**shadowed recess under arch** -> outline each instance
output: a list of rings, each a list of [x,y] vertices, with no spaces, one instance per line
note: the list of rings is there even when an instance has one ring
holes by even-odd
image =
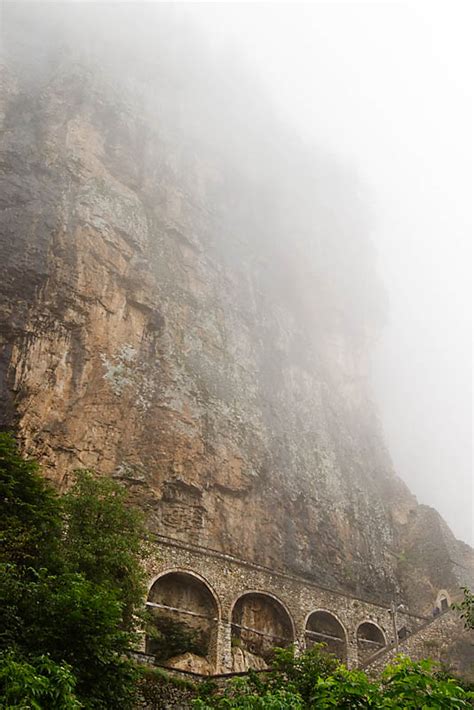
[[[146,651],[157,658],[161,662],[174,667],[181,667],[184,654],[190,653],[201,657],[210,664],[215,664],[216,639],[219,616],[219,608],[216,598],[207,583],[195,575],[185,571],[172,571],[161,575],[153,584],[147,597],[147,608],[152,620],[152,630],[146,637]]]
[[[332,613],[322,610],[318,610],[309,615],[305,630],[305,647],[309,648],[316,643],[324,643],[326,652],[333,654],[342,661],[345,662],[347,658],[347,646],[346,635],[344,627]]]
[[[363,661],[370,657],[386,645],[386,640],[383,632],[374,622],[363,622],[358,626],[357,633],[357,645],[359,662]]]
[[[280,601],[271,595],[261,592],[248,592],[239,597],[235,603],[232,612],[232,642],[234,646],[239,646],[247,652],[268,661],[271,657],[273,648],[277,646],[282,647],[289,646],[294,640],[294,625],[288,612]]]

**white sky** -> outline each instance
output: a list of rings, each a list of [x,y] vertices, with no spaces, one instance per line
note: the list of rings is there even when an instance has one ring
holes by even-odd
[[[297,131],[351,163],[371,190],[377,225],[373,236],[379,255],[379,269],[390,299],[390,320],[375,356],[375,386],[387,438],[397,471],[422,502],[438,508],[459,538],[473,543],[473,519],[471,383],[471,326],[472,66],[474,62],[471,36],[473,15],[468,2],[424,2],[377,2],[195,4],[188,10],[211,30],[216,43],[236,41],[270,90],[277,109],[288,117]]]

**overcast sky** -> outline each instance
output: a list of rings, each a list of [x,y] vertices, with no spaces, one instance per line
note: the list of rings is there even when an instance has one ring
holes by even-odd
[[[277,109],[288,117],[297,131],[352,165],[369,188],[375,220],[374,240],[378,249],[379,271],[388,292],[390,306],[389,321],[374,355],[374,384],[387,439],[397,471],[421,502],[438,508],[459,538],[473,543],[473,517],[471,384],[472,354],[471,286],[472,94],[471,10],[465,2],[426,3],[414,1],[402,3],[256,3],[194,5],[186,9],[209,29],[214,41],[239,45],[271,93]]]

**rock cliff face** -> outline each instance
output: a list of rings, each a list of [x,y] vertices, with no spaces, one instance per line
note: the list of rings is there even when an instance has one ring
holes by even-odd
[[[162,48],[152,77],[139,72],[122,46],[126,71],[110,68],[63,29],[42,44],[36,22],[11,9],[7,14],[11,35],[5,46],[2,76],[0,330],[1,427],[17,430],[25,451],[40,458],[46,475],[65,486],[71,469],[86,466],[124,482],[145,511],[152,530],[220,550],[279,569],[291,570],[346,591],[386,599],[397,592],[416,608],[429,606],[439,587],[456,588],[472,563],[471,550],[457,542],[436,513],[421,507],[393,472],[370,397],[367,359],[380,316],[373,305],[379,301],[366,220],[351,176],[327,156],[312,154],[274,120],[262,97],[255,96],[256,107],[247,100],[252,88],[223,79],[210,60],[200,75],[191,61],[182,66]]]

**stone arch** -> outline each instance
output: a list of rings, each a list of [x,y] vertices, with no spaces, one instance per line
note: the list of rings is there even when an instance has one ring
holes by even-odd
[[[335,614],[324,609],[318,609],[308,614],[305,624],[305,646],[307,649],[316,643],[324,643],[326,646],[326,651],[333,654],[343,662],[347,662],[347,633],[345,627]]]
[[[370,620],[367,620],[360,623],[357,628],[356,634],[359,663],[360,662],[364,661],[386,645],[386,637],[384,632],[378,624]]]
[[[231,620],[231,637],[234,657],[239,655],[243,664],[247,667],[263,668],[270,661],[274,646],[287,646],[293,643],[295,639],[295,626],[290,613],[282,601],[272,594],[264,591],[248,591],[238,596],[232,605]]]
[[[451,605],[451,601],[450,596],[447,590],[441,589],[438,593],[436,601],[436,605],[441,612],[448,611]]]
[[[183,567],[175,567],[171,568],[168,568],[153,577],[148,585],[148,592],[147,601],[151,591],[159,580],[164,577],[176,573],[186,575],[193,578],[204,585],[211,594],[213,598],[218,611],[218,618],[221,619],[223,614],[222,609],[222,604],[218,594],[209,581],[203,576],[193,570]]]
[[[207,673],[213,672],[217,662],[217,642],[218,624],[221,617],[221,606],[217,595],[207,580],[190,570],[178,568],[164,571],[153,580],[147,596],[147,608],[151,614],[156,635],[147,635],[146,640],[146,651],[157,658],[158,662],[164,665]]]

